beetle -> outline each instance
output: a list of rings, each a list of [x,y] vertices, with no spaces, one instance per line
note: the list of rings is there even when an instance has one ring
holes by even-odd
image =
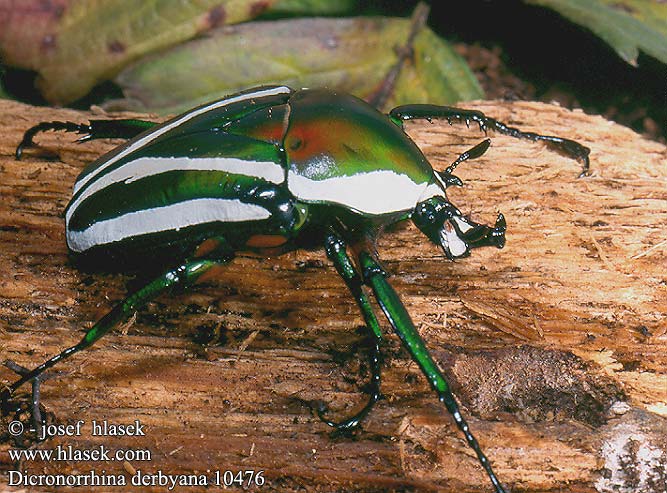
[[[65,215],[67,245],[74,258],[91,265],[121,262],[125,265],[157,262],[165,271],[120,302],[91,328],[80,341],[23,375],[0,394],[5,402],[28,381],[37,386],[40,376],[55,364],[87,348],[159,294],[177,285],[186,288],[204,280],[213,267],[229,262],[237,251],[251,251],[272,255],[320,244],[357,302],[371,339],[369,400],[358,413],[338,423],[327,419],[323,408],[316,411],[322,421],[340,430],[355,428],[380,398],[380,345],[383,334],[366,291],[372,292],[378,305],[477,456],[497,493],[506,492],[465,420],[441,370],[432,357],[378,260],[373,242],[386,226],[409,219],[452,260],[466,256],[476,247],[489,246],[504,247],[506,222],[500,213],[493,226],[480,224],[463,215],[447,198],[446,188],[463,184],[453,171],[463,161],[481,156],[491,144],[488,138],[464,153],[442,172],[435,172],[421,151],[403,130],[403,122],[414,118],[460,120],[516,137],[551,143],[560,151],[583,162],[583,175],[589,171],[589,149],[573,140],[521,131],[476,111],[433,105],[406,105],[392,109],[387,116],[356,97],[323,89],[294,90],[285,86],[259,86],[198,107],[161,124],[140,120],[93,120],[86,124],[47,121],[29,129],[15,152],[18,159],[40,131],[63,130],[82,134],[80,141],[102,138],[126,138],[127,142],[87,166],[77,178]]]

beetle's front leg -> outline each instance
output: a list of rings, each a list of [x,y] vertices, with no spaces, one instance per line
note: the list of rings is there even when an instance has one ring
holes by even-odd
[[[582,162],[582,169],[580,176],[588,174],[590,165],[589,160],[590,149],[573,140],[556,136],[544,135],[531,132],[525,132],[490,117],[479,111],[462,109],[453,107],[424,104],[410,104],[397,107],[390,111],[389,115],[392,120],[398,124],[405,120],[418,119],[425,119],[429,120],[443,118],[451,124],[453,120],[465,121],[468,126],[471,121],[478,123],[480,130],[485,132],[489,129],[514,137],[547,142],[560,152]]]
[[[25,148],[35,147],[34,138],[38,133],[49,131],[63,131],[76,133],[82,136],[76,141],[81,142],[95,139],[108,138],[116,138],[129,139],[138,135],[142,132],[156,125],[155,122],[133,119],[124,119],[122,120],[90,120],[88,124],[81,124],[68,121],[66,122],[60,121],[42,122],[32,127],[25,132],[22,141],[17,147],[15,153],[16,160],[20,160]]]
[[[371,287],[380,306],[405,347],[418,365],[434,390],[453,418],[457,426],[463,433],[468,444],[475,452],[478,459],[487,473],[497,493],[506,493],[502,485],[496,476],[488,459],[470,430],[469,426],[461,414],[458,404],[450,389],[444,376],[431,356],[425,344],[400,299],[392,287],[386,280],[386,274],[374,258],[366,252],[362,251],[359,255],[359,259],[365,282]]]
[[[110,331],[124,322],[137,310],[166,290],[180,285],[186,287],[196,283],[201,277],[213,267],[222,264],[225,260],[197,260],[187,261],[176,268],[169,270],[126,298],[118,304],[92,327],[77,344],[68,348],[28,372],[22,372],[21,378],[0,392],[0,403],[5,403],[9,400],[16,390],[26,383],[39,378],[51,367],[77,353],[89,347]]]
[[[321,407],[317,409],[318,417],[328,425],[340,430],[349,430],[355,428],[369,413],[375,404],[381,397],[380,387],[381,381],[380,354],[380,344],[382,336],[379,324],[368,299],[362,289],[362,280],[347,253],[345,241],[334,232],[330,232],[325,239],[325,249],[327,256],[333,263],[337,271],[345,282],[361,310],[366,326],[370,333],[372,347],[369,357],[371,369],[371,378],[369,386],[369,401],[356,415],[339,422],[334,422],[324,417],[325,410]]]

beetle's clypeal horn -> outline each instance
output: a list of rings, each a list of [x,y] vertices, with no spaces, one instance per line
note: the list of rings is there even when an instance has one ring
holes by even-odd
[[[506,221],[504,215],[501,213],[499,213],[495,223],[494,227],[489,234],[489,238],[490,244],[499,248],[503,248],[506,240],[505,236],[506,228]]]
[[[494,246],[498,248],[503,248],[505,244],[506,221],[503,214],[499,212],[493,228],[486,225],[478,224],[467,218],[462,219],[471,227],[460,235],[466,241],[471,249],[481,247],[490,246]]]

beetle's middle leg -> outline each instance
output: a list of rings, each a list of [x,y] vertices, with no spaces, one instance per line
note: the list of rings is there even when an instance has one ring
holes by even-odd
[[[90,120],[88,124],[82,124],[69,121],[65,122],[61,121],[42,122],[32,127],[25,132],[21,142],[17,147],[15,153],[16,160],[20,160],[25,148],[35,147],[34,138],[38,133],[49,131],[63,131],[76,133],[82,136],[76,141],[81,142],[95,139],[108,138],[116,138],[129,139],[138,135],[142,132],[156,125],[158,123],[136,119],[124,119],[120,120]]]
[[[381,397],[380,387],[381,381],[380,352],[380,343],[382,339],[381,329],[368,299],[362,289],[362,281],[346,251],[346,245],[343,239],[335,233],[331,232],[325,237],[325,249],[327,256],[333,263],[337,271],[345,282],[360,308],[371,338],[371,352],[369,356],[371,371],[371,378],[368,392],[370,396],[366,405],[355,415],[340,422],[331,421],[324,416],[325,411],[322,407],[317,409],[318,417],[327,424],[339,430],[349,430],[355,428],[370,412],[375,404]]]
[[[193,285],[206,273],[214,267],[225,263],[228,259],[211,260],[207,259],[194,259],[167,271],[132,294],[119,303],[92,327],[77,344],[66,349],[28,372],[22,372],[21,378],[0,392],[0,404],[8,401],[17,389],[26,383],[40,378],[44,372],[58,363],[81,351],[85,350],[110,331],[129,319],[132,314],[163,292],[171,288],[181,286],[185,287]]]
[[[533,132],[526,132],[508,125],[486,115],[480,111],[463,109],[454,107],[425,104],[410,104],[397,107],[390,111],[389,116],[394,122],[400,125],[404,120],[419,119],[425,119],[429,120],[444,118],[451,124],[453,120],[464,121],[468,126],[471,122],[476,122],[484,133],[490,129],[509,136],[537,141],[544,141],[551,145],[560,152],[582,162],[582,169],[580,176],[587,175],[590,167],[589,159],[590,149],[573,140],[555,136],[538,134]]]

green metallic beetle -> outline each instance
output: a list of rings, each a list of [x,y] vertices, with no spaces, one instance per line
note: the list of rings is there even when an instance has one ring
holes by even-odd
[[[477,112],[433,105],[409,105],[396,108],[387,116],[354,96],[323,90],[293,90],[283,85],[255,88],[194,109],[159,125],[141,120],[92,121],[87,126],[66,122],[45,122],[28,130],[17,150],[17,159],[39,131],[64,130],[85,134],[80,140],[123,137],[131,140],[89,165],[76,180],[73,196],[65,212],[67,245],[77,258],[92,265],[159,263],[166,271],[121,302],[91,328],[80,342],[27,372],[0,395],[5,403],[21,385],[31,381],[35,387],[46,369],[93,344],[160,293],[176,285],[187,287],[203,280],[212,268],[230,261],[238,250],[249,250],[273,255],[305,246],[322,245],[359,305],[372,340],[370,400],[359,413],[341,422],[329,421],[321,408],[318,416],[329,425],[343,430],[357,426],[380,397],[380,327],[363,287],[369,287],[386,317],[475,452],[498,493],[505,491],[464,419],[444,377],[429,352],[395,291],[388,283],[371,244],[386,225],[409,219],[451,259],[466,256],[474,247],[504,245],[505,221],[501,213],[493,227],[474,223],[446,199],[446,187],[462,183],[452,172],[461,161],[482,155],[489,146],[488,138],[461,156],[443,172],[436,172],[402,128],[402,121],[417,118],[475,121],[483,131],[489,128],[512,136],[550,142],[563,152],[584,162],[584,174],[588,169],[588,149],[571,140],[519,131]],[[348,244],[357,258],[348,256]]]

